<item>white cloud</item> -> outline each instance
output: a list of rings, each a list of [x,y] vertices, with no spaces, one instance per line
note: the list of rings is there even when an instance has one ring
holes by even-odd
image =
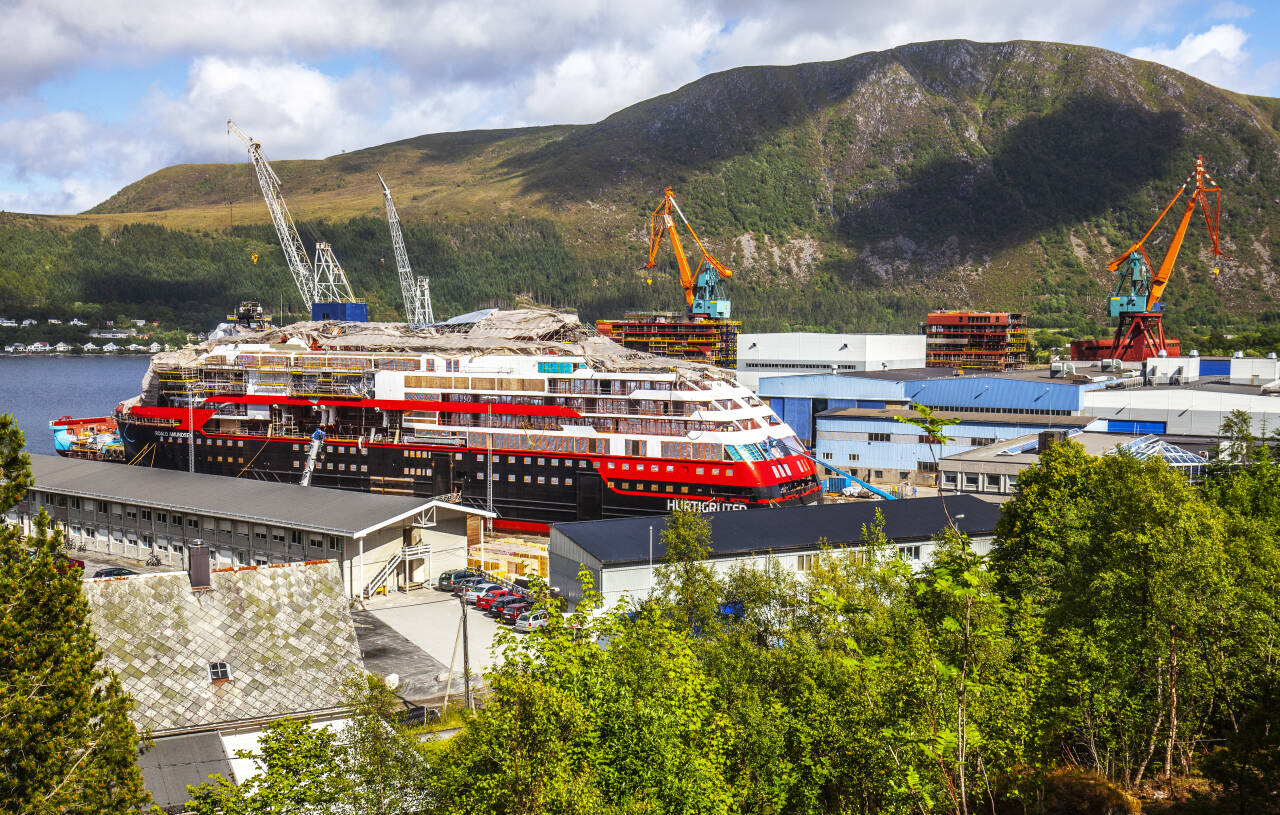
[[[1228,0],[1225,2],[1219,2],[1214,5],[1209,12],[1209,16],[1214,19],[1241,19],[1249,17],[1253,14],[1254,9],[1237,2],[1231,2]]]
[[[1250,58],[1243,46],[1250,36],[1233,24],[1219,24],[1202,33],[1188,35],[1175,47],[1146,46],[1133,49],[1129,54],[1134,57],[1157,62],[1193,75],[1213,84],[1238,90],[1252,89],[1254,79],[1245,75]]]
[[[1089,0],[1057,5],[1029,0],[899,0],[895,4],[871,0],[669,0],[663,7],[603,0],[441,0],[424,4],[406,0],[277,0],[273,2],[185,3],[151,0],[0,0],[0,207],[83,208],[142,175],[176,161],[241,161],[243,148],[225,133],[225,119],[234,118],[274,159],[311,158],[437,131],[590,121],[713,72],[742,65],[783,64],[832,59],[929,39],[1039,39],[1091,44],[1171,21],[1170,2]],[[59,76],[73,87],[77,72],[117,67],[171,71],[174,63],[186,67],[181,90],[136,90],[137,105],[105,122],[75,111],[49,110],[41,100],[41,84]],[[1133,51],[1237,90],[1273,80],[1251,72],[1244,31],[1226,23],[1186,38],[1173,47],[1149,46]],[[1241,19],[1250,9],[1225,0],[1212,11],[1221,19]]]

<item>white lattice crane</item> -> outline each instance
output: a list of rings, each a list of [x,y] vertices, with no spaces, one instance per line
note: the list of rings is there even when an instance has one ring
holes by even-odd
[[[400,223],[390,190],[379,173],[378,177],[383,189],[388,219],[392,238],[396,264],[405,305],[406,318],[411,327],[418,328],[435,323],[431,304],[428,278],[421,276],[415,278],[410,265],[402,234]]]
[[[261,145],[238,128],[233,121],[227,120],[228,131],[238,136],[246,146],[287,262],[306,308],[314,313],[316,303],[358,303],[345,274],[327,242],[317,242],[315,265],[311,261],[281,193],[281,182],[262,154]]]

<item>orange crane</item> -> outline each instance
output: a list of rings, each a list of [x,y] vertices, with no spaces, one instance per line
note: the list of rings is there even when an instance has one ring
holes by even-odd
[[[652,213],[650,219],[650,245],[648,261],[643,269],[655,269],[657,255],[664,233],[669,236],[679,271],[689,313],[694,319],[730,319],[731,303],[724,293],[720,281],[732,277],[733,272],[712,256],[703,244],[675,201],[672,188],[668,186],[664,191],[664,200]],[[696,270],[692,269],[683,247],[675,221],[671,214],[674,210],[702,252],[702,256]]]
[[[1219,243],[1219,233],[1221,210],[1221,190],[1205,169],[1203,157],[1197,156],[1195,169],[1142,237],[1123,253],[1106,265],[1108,271],[1118,274],[1117,288],[1109,301],[1109,314],[1119,320],[1114,337],[1109,345],[1102,341],[1083,341],[1072,343],[1072,358],[1083,360],[1113,358],[1128,361],[1142,361],[1163,352],[1177,354],[1179,350],[1178,340],[1165,337],[1162,324],[1163,304],[1161,300],[1196,208],[1200,207],[1207,227],[1214,255],[1223,256]],[[1183,215],[1158,268],[1154,270],[1144,244],[1176,203],[1189,189],[1190,193]]]

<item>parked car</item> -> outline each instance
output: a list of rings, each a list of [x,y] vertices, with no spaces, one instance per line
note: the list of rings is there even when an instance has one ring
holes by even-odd
[[[495,599],[490,605],[486,611],[486,615],[500,619],[505,608],[511,605],[519,603],[528,603],[527,598],[523,595],[516,592],[510,592],[506,596]]]
[[[486,582],[480,582],[469,587],[463,595],[464,602],[469,605],[473,605],[488,591],[495,588],[499,588],[498,584]]]
[[[94,578],[124,577],[139,574],[131,569],[121,567],[110,567],[97,570],[93,575]]]
[[[477,599],[475,603],[477,610],[488,610],[496,600],[512,595],[513,592],[505,588],[495,588],[488,591]]]
[[[509,605],[504,608],[500,619],[503,623],[512,624],[517,620],[520,615],[532,609],[534,605],[527,600],[525,602],[515,603]]]
[[[478,578],[479,575],[469,570],[453,570],[442,573],[436,586],[437,590],[447,591],[451,591],[459,581],[469,578]]]
[[[60,553],[56,553],[54,557],[54,566],[59,574],[67,574],[73,569],[80,569],[83,574],[85,563],[81,560],[69,557]]]
[[[453,594],[458,595],[462,594],[471,587],[482,582],[486,582],[484,578],[476,576],[462,579],[455,582],[452,591]]]
[[[526,633],[541,627],[547,625],[549,613],[546,609],[529,611],[520,614],[515,621],[515,630]]]

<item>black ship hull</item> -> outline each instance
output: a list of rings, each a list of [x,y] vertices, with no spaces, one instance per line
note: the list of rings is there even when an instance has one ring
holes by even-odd
[[[665,514],[686,507],[706,512],[731,511],[767,506],[817,503],[821,493],[812,466],[797,457],[793,472],[807,474],[772,485],[751,484],[755,472],[749,464],[729,463],[713,468],[708,462],[646,461],[647,471],[633,459],[592,455],[557,456],[553,454],[476,449],[461,446],[386,444],[345,441],[325,444],[314,465],[311,486],[428,498],[447,497],[472,506],[489,507],[491,489],[497,527],[510,530],[543,531],[552,523]],[[128,464],[299,484],[308,459],[308,439],[217,436],[197,432],[194,444],[186,431],[132,422],[122,417],[117,420]]]

